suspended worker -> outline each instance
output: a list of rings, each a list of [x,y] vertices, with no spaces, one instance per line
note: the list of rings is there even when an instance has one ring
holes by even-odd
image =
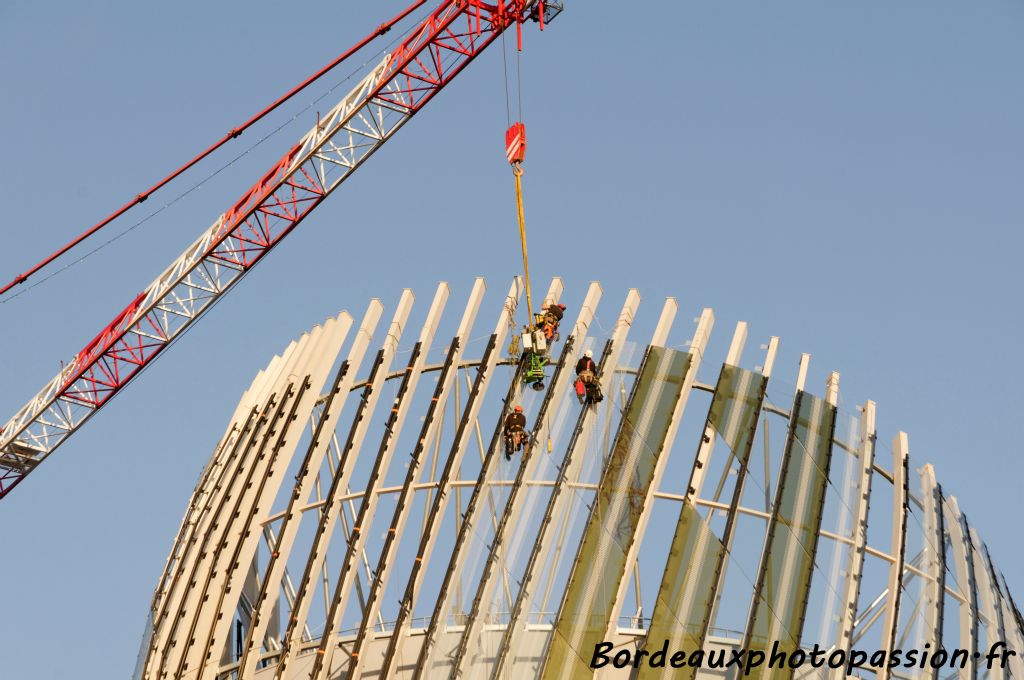
[[[522,450],[526,439],[526,419],[521,405],[516,405],[513,411],[506,416],[504,427],[505,449],[505,456],[506,460],[510,460],[514,452]]]
[[[578,361],[576,367],[577,380],[575,386],[577,396],[581,404],[595,404],[600,402],[603,398],[597,376],[597,366],[593,359],[593,351],[588,349]]]
[[[543,332],[548,343],[549,344],[558,339],[558,329],[566,308],[564,304],[551,303],[545,310],[541,320],[540,327]]]

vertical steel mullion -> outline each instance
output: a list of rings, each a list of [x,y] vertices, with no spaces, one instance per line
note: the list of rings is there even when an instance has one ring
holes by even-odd
[[[339,462],[321,510],[295,603],[289,616],[281,652],[278,657],[275,678],[282,678],[291,662],[296,656],[303,641],[302,632],[313,599],[316,580],[322,578],[325,591],[329,590],[326,566],[327,551],[338,519],[345,511],[341,499],[360,453],[369,424],[369,419],[374,412],[390,367],[405,329],[414,299],[412,292],[407,289],[402,293],[386,337],[378,353],[363,391],[344,447],[339,453]],[[414,347],[414,354],[419,354],[418,345]],[[438,295],[444,289],[443,285],[438,290]],[[327,603],[324,610],[331,609]]]
[[[1024,677],[1024,660],[1021,656],[1024,645],[1024,627],[1017,615],[1016,609],[1009,594],[1009,589],[1001,573],[996,572],[993,564],[991,568],[993,578],[1000,592],[999,602],[1003,615],[1004,623],[1007,633],[1006,641],[1012,650],[1016,650],[1017,654],[1010,657],[1010,664],[1013,678],[1017,680]]]
[[[716,442],[716,432],[711,423],[711,407],[709,403],[709,408],[698,449],[691,470],[686,493],[690,500],[701,495],[704,480]],[[727,357],[719,374],[718,381],[722,379],[726,366],[738,367],[748,332],[747,324],[741,321],[737,324]],[[734,451],[730,450],[714,495],[714,501],[718,501],[723,488],[728,476],[728,472],[736,455]],[[718,382],[712,396],[712,405],[717,392]]]
[[[485,491],[486,484],[495,455],[506,414],[518,391],[524,363],[520,362],[517,367],[502,408],[476,484],[465,512],[462,517],[462,523],[452,551],[451,559],[439,590],[433,614],[424,637],[413,676],[413,680],[421,678],[436,635],[443,629],[444,605],[447,599],[463,548],[467,541],[473,525],[472,519],[480,497]]]
[[[296,370],[307,376],[299,390],[292,410],[267,458],[264,470],[256,482],[242,496],[244,507],[249,508],[224,571],[223,585],[212,609],[200,609],[196,621],[198,630],[206,630],[204,645],[193,644],[183,660],[181,672],[188,668],[198,668],[201,673],[209,665],[218,663],[220,651],[230,636],[231,620],[237,606],[237,598],[243,587],[233,590],[237,573],[245,573],[253,562],[258,548],[259,534],[251,529],[260,525],[269,514],[278,495],[288,466],[294,456],[301,437],[307,415],[313,410],[330,371],[352,326],[352,317],[344,312],[336,319],[330,319],[310,333],[303,360]]]
[[[300,507],[307,503],[315,483],[319,481],[320,471],[331,444],[336,425],[383,311],[383,305],[375,299],[370,304],[351,347],[348,358],[341,364],[314,428],[303,460],[297,473],[295,487],[289,498],[277,539],[264,572],[261,589],[254,604],[253,621],[249,629],[239,664],[239,679],[243,680],[255,673],[261,645],[271,612],[278,602],[279,584],[296,538],[303,516]]]
[[[316,677],[321,667],[329,670],[335,647],[332,643],[337,629],[346,610],[352,588],[352,581],[358,570],[357,561],[365,545],[374,520],[379,498],[379,494],[396,448],[429,351],[449,295],[448,284],[442,283],[438,288],[420,335],[396,398],[364,493],[359,518],[354,521],[353,534],[349,539],[341,569],[333,594],[324,629],[317,651],[312,677]],[[482,285],[478,279],[477,286]]]
[[[556,516],[568,516],[565,498],[562,494],[568,479],[580,470],[596,417],[596,409],[583,408],[569,442],[545,511],[545,515],[540,526],[523,574],[523,579],[507,625],[500,644],[494,677],[498,677],[508,660],[508,651],[516,646],[517,634],[527,626],[525,608],[529,605],[531,589],[539,565],[544,565],[551,548],[549,538],[554,526],[550,521]],[[610,394],[622,349],[626,343],[640,302],[640,295],[633,288],[627,295],[611,337],[606,344],[601,358],[598,378],[603,392],[612,400]],[[595,418],[587,418],[593,412]],[[654,340],[659,336],[657,329]]]
[[[820,525],[824,511],[825,503],[828,491],[828,483],[831,467],[832,453],[835,448],[835,426],[838,414],[833,413],[832,423],[827,435],[829,449],[826,458],[823,474],[825,478],[825,485],[822,493],[822,497],[816,512],[818,527],[810,555],[812,568],[812,580],[813,578],[813,569],[816,563],[818,546],[820,542]],[[839,373],[832,372],[828,380],[826,389],[827,395],[826,401],[833,409],[837,408],[839,389]],[[809,592],[811,585],[809,581],[808,589],[803,595],[800,614],[798,618],[798,627],[801,633],[806,620]]]
[[[353,521],[352,534],[348,537],[346,551],[332,597],[317,653],[318,659],[327,654],[327,648],[333,638],[346,604],[352,581],[358,570],[357,561],[365,545],[365,537],[369,532],[372,521],[372,508],[377,500],[378,486],[386,472],[385,468],[389,457],[385,454],[392,449],[394,440],[394,431],[405,412],[402,408],[408,395],[408,387],[414,373],[414,367],[419,363],[422,345],[418,343],[414,346],[409,364],[398,391],[398,395],[384,428],[384,433],[373,468],[368,479],[358,514]],[[284,668],[279,667],[279,677]]]
[[[771,506],[771,513],[766,531],[748,614],[748,618],[743,637],[743,648],[749,648],[749,642],[753,633],[754,622],[758,609],[758,599],[766,578],[769,564],[769,554],[776,525],[778,521],[778,507],[781,501],[785,483],[786,476],[790,462],[791,450],[795,442],[797,422],[804,393],[801,384],[802,380],[798,379],[797,390],[790,413],[785,449],[780,466],[775,492],[775,496]]]
[[[782,458],[771,516],[769,520],[761,553],[755,585],[743,638],[742,648],[751,649],[759,612],[759,604],[770,596],[763,593],[771,564],[771,552],[774,547],[776,532],[782,520],[781,507],[787,487],[789,469],[794,457],[802,455],[810,456],[811,452],[798,439],[797,429],[804,398],[811,398],[804,390],[809,359],[805,353],[801,360],[797,383],[797,389],[790,415],[785,451]],[[827,439],[828,449],[824,463],[821,500],[816,510],[816,526],[814,531],[813,544],[807,552],[810,559],[810,575],[804,590],[799,595],[800,599],[794,623],[798,630],[782,630],[799,643],[805,618],[818,543],[821,517],[827,491],[828,477],[834,443],[836,386],[837,375],[833,373],[828,384],[828,398],[825,405],[833,409],[829,431],[824,435]],[[783,677],[792,677],[792,669],[782,669]],[[776,613],[768,607],[773,617],[781,624]],[[790,540],[797,540],[795,536]]]
[[[449,594],[454,574],[461,565],[461,554],[472,531],[475,526],[476,512],[480,496],[486,493],[491,500],[487,482],[491,478],[495,458],[494,453],[499,441],[507,412],[519,395],[525,359],[520,361],[516,367],[512,382],[507,393],[489,446],[481,462],[481,470],[465,513],[462,517],[446,573],[442,581],[432,617],[424,636],[424,640],[419,653],[417,667],[414,673],[414,678],[419,678],[439,631],[441,615]],[[556,277],[552,280],[544,301],[554,302],[561,296],[563,285],[561,279]],[[474,413],[473,422],[479,437],[479,424]],[[515,311],[514,307],[509,310],[510,315]],[[510,291],[509,301],[513,298]]]
[[[977,680],[977,665],[974,655],[977,651],[978,623],[978,613],[977,590],[974,572],[973,555],[969,537],[966,531],[966,521],[960,511],[955,497],[950,496],[945,499],[944,511],[948,514],[946,525],[949,533],[958,585],[963,596],[960,605],[959,620],[960,648],[968,650],[967,666],[958,672],[962,680]]]
[[[779,337],[773,336],[769,341],[761,373],[765,382],[758,406],[758,416],[751,442],[751,452],[748,456],[747,468],[738,472],[737,487],[734,491],[736,502],[730,513],[723,537],[724,552],[722,565],[716,581],[712,598],[712,608],[708,618],[708,629],[710,629],[717,617],[723,591],[735,534],[735,522],[731,515],[739,507],[749,470],[753,448],[756,443],[758,426],[764,425],[764,441],[767,445],[767,435],[768,420],[761,421],[761,412],[767,397],[767,386],[772,374],[779,344]],[[767,450],[765,450],[765,492],[770,485],[769,478]],[[770,512],[770,498],[767,503]]]
[[[238,510],[239,500],[254,471],[256,461],[262,456],[275,426],[294,395],[294,385],[288,381],[279,397],[273,399],[273,415],[265,420],[263,429],[259,433],[257,442],[256,431],[240,457],[237,472],[230,481],[231,491],[222,496],[221,501],[203,539],[204,550],[193,565],[187,588],[178,602],[175,613],[169,620],[166,641],[160,645],[160,659],[154,659],[156,666],[152,669],[150,678],[165,677],[173,654],[183,652],[187,642],[187,638],[178,645],[179,625],[186,625],[190,619],[194,625],[197,614],[195,610],[205,596],[209,585],[211,564],[217,560],[222,547],[225,534]],[[226,507],[233,496],[237,498],[225,514]],[[205,566],[206,570],[205,578],[200,572]]]
[[[190,594],[198,570],[208,551],[204,549],[213,534],[211,527],[217,520],[229,494],[239,479],[238,470],[242,469],[248,458],[247,453],[257,439],[257,435],[269,420],[278,401],[277,388],[284,370],[290,367],[298,345],[298,341],[292,341],[281,354],[275,356],[264,370],[257,374],[250,387],[243,395],[240,403],[251,402],[260,412],[251,425],[251,430],[239,436],[224,467],[218,484],[211,495],[206,512],[201,516],[184,555],[179,562],[176,575],[154,618],[154,628],[144,669],[144,678],[149,678],[160,670],[152,667],[156,660],[155,655],[158,649],[165,650],[167,638],[174,632],[180,618],[181,610]],[[180,577],[187,571],[190,575],[187,580]]]
[[[470,383],[465,409],[460,418],[458,414],[458,399],[455,403],[458,425],[438,483],[438,489],[432,503],[400,605],[397,618],[385,652],[381,670],[381,677],[386,677],[409,630],[417,593],[440,532],[440,525],[446,512],[452,474],[458,474],[472,428],[471,424],[475,423],[489,384],[489,379],[497,365],[499,347],[503,344],[522,293],[521,281],[517,277],[513,282],[497,322],[480,362],[475,379]],[[460,505],[456,497],[456,519]],[[459,528],[457,520],[455,528],[458,534]]]
[[[909,501],[909,445],[906,433],[900,432],[893,438],[893,528],[891,540],[891,553],[894,559],[890,565],[882,641],[883,649],[888,655],[895,648],[899,618],[899,608],[903,592],[903,575],[906,559],[906,542]],[[889,680],[892,671],[887,665],[878,672],[879,680]]]
[[[924,642],[931,642],[933,650],[942,648],[945,592],[945,568],[946,560],[944,522],[942,510],[942,490],[935,477],[934,470],[930,464],[926,464],[920,471],[924,515],[925,547],[929,557],[926,571],[930,578],[927,588],[927,597],[931,605],[926,613],[926,633],[931,639]],[[932,680],[939,680],[939,669],[935,667],[930,674]]]
[[[505,550],[505,531],[518,525],[523,509],[519,499],[525,500],[525,496],[521,495],[523,479],[532,480],[536,475],[540,459],[532,454],[542,440],[542,432],[550,423],[548,413],[558,412],[567,391],[565,381],[571,377],[565,369],[566,362],[580,355],[597,305],[601,296],[600,284],[593,282],[590,287],[573,325],[573,331],[566,339],[559,360],[536,418],[534,427],[529,440],[530,444],[523,457],[500,521],[495,528],[494,538],[491,543],[479,586],[476,591],[467,624],[461,634],[456,658],[453,662],[454,675],[462,674],[461,665],[480,625],[480,608],[492,599],[497,583],[493,571],[499,552]],[[515,575],[502,572],[501,577],[505,585],[510,609],[519,592],[514,597],[508,585],[509,577],[514,579]],[[592,410],[584,407],[583,411]]]
[[[980,539],[974,527],[969,527],[969,535],[971,540],[975,563],[975,572],[978,584],[978,598],[984,613],[986,633],[986,641],[990,648],[997,641],[1006,642],[1006,633],[1001,610],[997,607],[998,590],[992,577],[991,564],[988,558],[987,547]],[[995,663],[989,670],[989,680],[1003,680],[1005,672],[1001,664]]]
[[[486,557],[480,582],[476,590],[467,622],[461,633],[452,668],[452,678],[462,674],[461,664],[471,637],[476,631],[481,604],[485,594],[490,594],[489,583],[499,552],[503,545],[504,534],[511,516],[531,458],[538,443],[545,415],[552,400],[562,386],[559,379],[563,373],[566,361],[573,353],[575,337],[569,336],[563,346],[555,372],[541,405],[529,442],[520,461],[517,473],[509,492],[509,496],[497,526]]]
[[[423,453],[429,444],[430,435],[434,428],[439,405],[443,409],[445,395],[452,381],[451,370],[461,354],[462,341],[459,336],[452,340],[433,398],[426,414],[417,445],[412,455],[406,477],[396,505],[384,544],[381,549],[374,578],[371,584],[364,615],[350,654],[349,670],[346,677],[354,678],[361,667],[360,659],[364,643],[369,633],[372,618],[380,612],[380,601],[394,562],[394,554],[401,542],[401,534],[408,515],[408,502],[422,462]],[[326,654],[320,670],[314,666],[313,679],[324,677],[316,671],[327,671],[330,654]]]

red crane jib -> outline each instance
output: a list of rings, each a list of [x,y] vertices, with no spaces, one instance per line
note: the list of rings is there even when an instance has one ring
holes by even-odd
[[[368,108],[382,115],[396,115],[386,133],[357,129],[360,123],[380,125],[372,115],[357,119],[345,134],[362,136],[363,144],[352,146],[343,159],[347,168],[340,179],[328,184],[318,169],[317,155],[336,153],[334,148],[322,152],[315,137],[295,145],[221,217],[197,252],[186,251],[170,269],[142,293],[76,355],[71,369],[65,369],[5,425],[0,422],[0,499],[134,377],[279,242],[351,172],[410,117],[415,114],[506,29],[535,15],[536,1],[446,0],[412,30],[391,54],[378,79],[350,115]],[[187,283],[200,293],[174,293],[199,267],[222,267],[216,287]],[[518,122],[511,131],[510,162],[521,162],[525,152],[525,128]]]

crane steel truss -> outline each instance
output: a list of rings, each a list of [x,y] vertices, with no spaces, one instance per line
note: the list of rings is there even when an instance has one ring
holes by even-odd
[[[537,0],[490,3],[479,0],[448,0],[432,13],[291,149],[278,163],[67,364],[59,373],[0,429],[0,499],[7,494],[203,314],[352,173],[508,27],[524,22],[537,7]]]

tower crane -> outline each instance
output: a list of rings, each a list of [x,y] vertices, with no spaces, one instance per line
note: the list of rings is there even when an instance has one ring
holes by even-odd
[[[562,3],[551,0],[444,0],[273,166],[124,309],[72,358],[52,380],[0,428],[0,499],[6,495],[191,326],[345,180],[501,34],[515,25],[520,49],[523,23],[530,19],[543,25],[562,12]]]

